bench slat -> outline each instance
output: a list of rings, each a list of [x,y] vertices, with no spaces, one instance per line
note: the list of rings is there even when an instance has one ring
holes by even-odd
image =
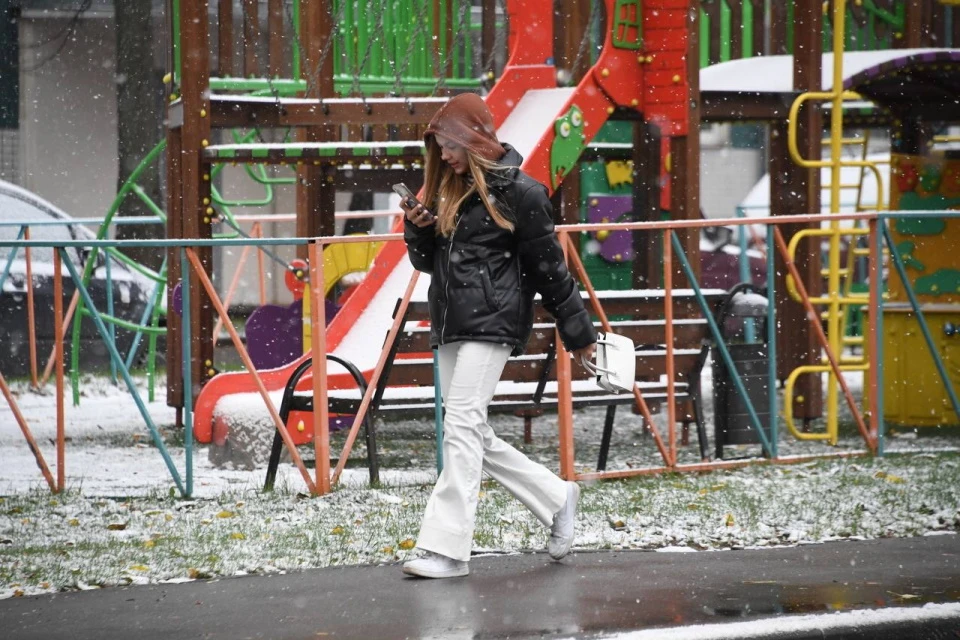
[[[665,343],[665,332],[663,324],[646,324],[642,325],[611,322],[613,332],[630,338],[637,345],[661,345]],[[704,320],[674,322],[675,345],[697,345],[708,336],[709,328]],[[398,348],[400,353],[425,353],[430,351],[430,327],[418,327],[415,331],[401,332],[398,336],[399,344]],[[536,325],[526,348],[526,353],[543,353],[552,347],[555,333],[554,325]],[[599,329],[599,323],[595,323]]]
[[[433,365],[431,361],[422,359],[396,359],[393,364],[389,379],[390,385],[433,385]],[[512,359],[507,362],[501,379],[519,382],[536,382],[541,378],[544,357],[524,359]],[[662,352],[647,354],[641,351],[638,355],[636,373],[638,379],[656,377],[664,374],[666,370],[666,355]],[[675,355],[675,368],[677,372],[677,380],[681,379],[694,368],[699,351],[684,350]],[[591,379],[593,375],[574,362],[572,369],[573,380]],[[555,367],[551,367],[551,372],[548,380],[556,380]]]

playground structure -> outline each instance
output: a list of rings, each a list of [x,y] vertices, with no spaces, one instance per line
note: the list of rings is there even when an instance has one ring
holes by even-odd
[[[787,101],[782,94],[772,99],[743,96],[751,104],[733,103],[729,94],[720,99],[709,92],[700,93],[700,101],[686,101],[688,90],[693,97],[697,89],[696,62],[714,59],[714,40],[696,42],[686,31],[688,9],[696,9],[695,3],[667,1],[643,4],[643,11],[656,11],[664,23],[650,22],[647,15],[629,14],[629,8],[640,4],[608,1],[604,5],[608,16],[628,7],[619,26],[605,30],[608,43],[595,64],[575,87],[556,87],[556,66],[544,63],[553,55],[552,28],[537,18],[552,14],[546,3],[520,2],[509,3],[510,57],[498,81],[494,83],[487,98],[504,139],[525,150],[525,168],[551,188],[560,190],[560,212],[565,221],[579,222],[581,196],[576,191],[577,172],[572,172],[578,156],[619,153],[622,160],[628,155],[623,147],[588,144],[608,117],[634,117],[634,141],[628,150],[638,174],[634,182],[633,202],[642,204],[647,217],[638,214],[634,219],[653,221],[653,226],[638,226],[637,222],[611,226],[600,217],[598,224],[564,232],[573,253],[577,253],[576,241],[581,233],[607,234],[604,240],[640,229],[655,230],[663,209],[670,210],[674,220],[699,218],[696,190],[699,159],[694,138],[684,135],[701,120],[723,119],[726,113],[738,117],[767,118],[775,124],[771,140],[771,161],[787,178],[773,196],[780,212],[808,213],[813,194],[819,190],[813,171],[791,166],[786,158],[819,158],[819,119],[815,110],[798,108],[790,120],[800,126],[792,132],[785,124],[789,103],[799,92],[791,85]],[[357,73],[351,78],[333,73],[326,75],[338,48],[332,24],[341,18],[337,13],[325,14],[319,3],[294,2],[291,23],[296,25],[295,46],[291,47],[293,78],[285,81],[273,63],[278,46],[275,35],[284,31],[276,21],[284,19],[283,3],[271,2],[268,48],[270,52],[271,74],[265,79],[234,77],[223,51],[233,51],[231,32],[218,24],[218,69],[222,78],[208,78],[206,7],[178,7],[177,45],[172,56],[170,121],[174,123],[166,144],[171,155],[168,164],[168,183],[173,190],[166,217],[170,238],[212,238],[214,221],[228,217],[229,205],[219,198],[212,181],[227,161],[241,163],[255,172],[261,163],[286,164],[298,176],[297,235],[303,237],[332,236],[334,213],[332,197],[337,184],[386,184],[400,179],[415,183],[421,150],[418,142],[391,141],[372,142],[347,138],[336,141],[332,125],[340,125],[340,134],[357,135],[358,122],[374,128],[394,125],[410,134],[427,121],[443,98],[390,97],[386,98],[366,97],[386,89],[383,78],[364,89]],[[788,393],[785,413],[809,421],[821,414],[819,371],[828,371],[827,411],[835,411],[843,366],[855,366],[876,375],[869,362],[844,363],[841,354],[843,305],[864,305],[864,298],[847,302],[835,293],[843,286],[839,262],[840,234],[832,221],[826,235],[830,240],[827,292],[820,295],[819,252],[808,239],[815,234],[800,235],[789,258],[774,250],[774,242],[767,242],[767,253],[781,262],[776,272],[792,272],[794,294],[830,306],[828,325],[830,363],[821,363],[821,344],[815,327],[804,320],[810,309],[789,301],[781,294],[776,315],[794,338],[775,350],[782,363],[777,378],[782,380],[797,367],[816,367],[818,375],[808,375],[797,384],[799,391]],[[192,330],[180,332],[180,317],[172,313],[167,319],[173,338],[168,341],[169,400],[177,404],[184,389],[201,389],[195,407],[197,414],[191,417],[192,403],[184,404],[186,424],[213,425],[208,397],[215,401],[224,394],[259,387],[281,388],[293,366],[269,373],[222,374],[211,377],[215,373],[213,348],[215,332],[212,310],[219,305],[208,276],[215,242],[201,243],[187,253],[189,262],[182,260],[176,244],[168,244],[167,275],[170,286],[179,282],[181,272],[190,272],[190,286],[183,288],[183,323]],[[350,331],[357,328],[364,313],[390,317],[390,310],[408,278],[407,294],[412,294],[416,283],[403,259],[403,246],[383,236],[384,245],[367,278],[333,321],[319,340],[304,341],[315,362],[321,362],[325,353],[355,353],[359,339]],[[694,227],[679,225],[679,248],[667,234],[635,233],[631,285],[662,286],[668,291],[687,282],[696,287],[696,247]],[[792,42],[804,54],[793,57],[793,70],[813,91],[819,89],[817,79],[823,40],[815,37],[821,18],[818,3],[798,2],[793,6],[791,24],[795,26]],[[836,107],[845,94],[840,88],[813,97],[831,100],[831,151],[843,144],[842,122],[852,123],[860,116],[872,123],[892,121],[888,115],[873,110],[868,114]],[[313,389],[318,409],[310,434],[322,441],[326,423],[326,388],[349,383],[318,368],[316,380],[306,377],[302,387]],[[703,21],[699,26],[700,35],[728,17],[734,25],[737,13],[716,12],[717,7],[740,7],[742,25],[756,25],[759,11],[748,14],[745,9],[753,3],[703,3],[698,12]],[[313,243],[299,243],[301,257],[312,258],[305,270],[313,281],[328,281],[329,265],[318,258],[317,245],[339,247],[333,240]],[[741,33],[739,43],[731,36],[725,46],[721,37],[720,56],[755,52],[759,39],[754,32],[728,28],[727,34]],[[304,318],[310,317],[314,333],[327,322],[323,309],[323,292],[310,290],[303,296],[312,303],[304,311]],[[268,143],[250,142],[260,131],[279,127],[294,127],[298,142]],[[245,70],[257,76],[258,60],[254,45],[256,31],[245,22],[243,52]],[[446,87],[473,88],[479,84],[473,78],[441,78],[441,82],[421,83],[421,91]],[[330,457],[318,449],[317,479],[308,482],[312,489],[324,491],[331,478],[324,464]],[[840,1],[835,4],[832,24],[841,26],[835,31],[834,50],[840,50],[847,10]],[[214,131],[255,125],[254,131],[234,136],[234,144],[214,144]],[[677,468],[672,429],[676,416],[670,415],[670,444],[663,445],[665,468]],[[882,426],[861,429],[871,450],[882,440]],[[951,61],[949,56],[925,60],[918,54],[910,69],[921,69]],[[364,373],[375,373],[382,366],[380,348],[369,361],[360,363]],[[365,61],[378,46],[376,38],[369,38],[363,55],[357,50],[353,61]],[[571,477],[572,443],[568,436],[563,473]],[[787,218],[792,224],[819,227],[823,219]],[[446,44],[467,46],[450,38],[457,25],[455,20],[449,30],[431,27],[447,34]],[[354,98],[333,98],[337,88],[365,96]],[[569,433],[569,413],[561,409],[561,433]],[[771,284],[777,292],[789,292],[790,282],[783,280]],[[906,29],[911,8],[907,7],[903,13],[891,13],[893,20],[899,16]],[[669,167],[669,189],[654,188]],[[775,437],[763,449],[768,456],[776,458]],[[276,424],[289,446],[295,442],[284,425]],[[360,421],[356,421],[340,464],[344,462]],[[532,130],[528,123],[533,119],[545,122],[544,130]],[[848,81],[835,73],[833,86],[846,88]],[[485,20],[483,27],[487,44],[495,41]],[[178,375],[176,364],[187,361],[193,365]],[[918,134],[914,131],[906,137],[920,150]],[[457,15],[462,24],[467,12],[448,10],[447,16]],[[783,195],[793,189],[803,197],[790,200]],[[906,40],[922,32],[916,21]],[[618,46],[612,46],[617,33],[628,34]],[[870,401],[880,402],[883,395],[878,386]],[[918,193],[925,197],[937,191],[923,186]],[[837,437],[835,427],[828,426],[826,439]],[[559,356],[557,364],[568,368],[564,376],[570,377],[569,365]],[[496,14],[495,5],[484,6],[485,15]],[[232,3],[220,2],[219,9],[232,11]],[[513,35],[519,32],[536,35],[522,40]],[[226,91],[259,92],[264,95],[242,95]],[[892,341],[883,352],[885,358],[897,344]],[[675,345],[669,334],[665,343],[668,351]],[[495,57],[485,50],[480,57],[489,61]],[[543,112],[553,113],[556,117],[544,121]],[[948,316],[944,316],[943,331],[947,334]],[[870,413],[871,421],[879,420],[876,410]],[[425,34],[418,33],[407,42],[412,43]],[[307,74],[306,69],[320,69],[317,74]],[[840,168],[834,156],[829,166]],[[666,402],[667,411],[673,411],[674,403]],[[244,246],[270,247],[253,242]],[[346,179],[348,164],[354,175]],[[400,328],[395,325],[391,331],[395,337]],[[345,13],[350,3],[339,4]],[[799,237],[795,233],[784,231],[785,236]],[[786,47],[791,40],[788,36],[781,45]],[[585,102],[584,94],[597,99]],[[949,265],[935,265],[942,272]],[[229,331],[223,314],[219,319]],[[576,206],[563,206],[572,199]],[[875,104],[885,104],[873,95]],[[584,272],[581,279],[586,281],[590,275]],[[382,28],[375,24],[373,35]],[[699,51],[699,60],[690,51]],[[952,395],[949,383],[944,390]],[[947,176],[949,165],[941,172]],[[954,8],[944,5],[943,12]],[[868,229],[859,234],[868,237]],[[334,482],[342,466],[333,475]],[[891,286],[891,296],[898,294]],[[307,97],[284,97],[303,94]],[[243,378],[245,383],[232,383]],[[910,312],[900,311],[907,318]]]

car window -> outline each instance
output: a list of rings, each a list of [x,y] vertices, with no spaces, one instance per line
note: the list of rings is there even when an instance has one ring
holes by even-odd
[[[11,222],[51,221],[61,219],[53,213],[19,197],[15,194],[0,192],[0,222],[6,223]],[[40,240],[53,242],[65,240],[73,240],[74,236],[68,225],[30,226],[30,235],[32,240]],[[53,263],[52,248],[33,248],[31,252],[31,258],[35,263]],[[20,226],[2,224],[0,228],[0,241],[16,239],[20,231]],[[78,263],[80,253],[75,248],[68,252],[72,260]],[[5,261],[9,254],[9,250],[0,250],[0,260]],[[18,255],[22,260],[24,252],[20,251]]]

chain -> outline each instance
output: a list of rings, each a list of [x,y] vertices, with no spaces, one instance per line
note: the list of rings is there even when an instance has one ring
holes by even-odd
[[[436,95],[446,82],[446,77],[453,59],[453,53],[458,50],[463,43],[464,39],[464,24],[466,21],[467,12],[471,9],[469,3],[464,0],[460,0],[459,5],[459,14],[457,23],[456,34],[453,45],[449,51],[444,62],[442,71],[439,75],[438,81],[434,87],[431,95]],[[439,53],[433,47],[435,64],[439,64]]]
[[[599,10],[602,0],[593,0],[592,8],[584,34],[579,45],[578,52],[570,71],[571,83],[576,77],[588,44],[590,39],[592,27],[599,16]]]
[[[410,37],[404,58],[401,65],[395,66],[395,81],[393,93],[397,95],[405,95],[406,91],[402,83],[402,77],[410,63],[414,47],[416,46],[417,38],[422,35],[427,22],[424,18],[428,0],[424,0],[418,5],[419,13],[417,23],[412,35]]]
[[[506,34],[509,33],[509,14],[505,0],[498,0],[497,4],[500,7],[504,22],[504,29],[495,29],[495,38],[493,46],[488,56],[486,61],[482,63],[481,71],[485,73],[489,70],[491,72],[495,72],[495,60],[497,52],[501,50],[503,46]],[[488,79],[483,77],[484,86],[488,86]],[[494,21],[496,25],[496,13],[494,13]]]
[[[307,82],[306,95],[312,95],[314,89],[319,83],[319,76],[326,60],[333,47],[335,39],[339,32],[345,9],[345,3],[352,0],[337,0],[337,10],[332,28],[325,42],[316,68],[312,70],[306,69],[304,74]],[[294,28],[292,32],[303,65],[307,65],[307,58],[305,49],[299,35],[298,30]],[[283,4],[287,20],[293,26],[294,21],[288,4],[285,0]],[[292,0],[291,4],[301,0]]]
[[[351,89],[351,93],[359,93],[363,98],[360,82],[360,75],[362,71],[367,64],[371,55],[374,42],[380,37],[384,35],[383,21],[386,8],[381,4],[373,35],[369,37],[365,52],[362,61],[355,67]],[[371,4],[374,0],[368,0]]]

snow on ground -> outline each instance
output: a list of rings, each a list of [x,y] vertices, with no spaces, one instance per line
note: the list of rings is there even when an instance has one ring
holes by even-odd
[[[849,611],[825,614],[801,615],[733,623],[688,626],[665,629],[651,629],[608,636],[609,640],[749,640],[753,638],[771,638],[778,634],[783,635],[805,633],[818,635],[827,631],[835,632],[846,630],[863,634],[866,629],[898,624],[932,622],[960,618],[960,603],[930,603],[920,607]]]
[[[295,466],[282,464],[275,493],[260,492],[265,471],[218,470],[210,462],[204,445],[194,449],[194,500],[182,500],[171,491],[174,484],[131,398],[104,379],[85,380],[81,407],[67,406],[67,495],[50,495],[7,405],[0,401],[0,597],[31,593],[350,564],[397,562],[410,553],[435,474],[433,426],[429,417],[381,421],[378,428],[382,486],[369,488],[361,437],[338,490],[323,498],[310,498]],[[906,455],[806,461],[786,466],[759,465],[715,473],[641,477],[627,482],[585,483],[577,525],[576,548],[678,551],[783,546],[832,540],[953,533],[960,527],[960,459],[957,436],[928,430],[902,431],[886,447]],[[481,492],[474,546],[475,552],[520,552],[544,547],[545,528],[495,483],[488,482]],[[663,465],[650,436],[640,428],[639,418],[624,408],[618,414],[608,469]],[[534,459],[554,469],[558,467],[556,417],[548,414],[534,422],[534,443],[522,444],[522,420],[508,414],[490,417],[494,430]],[[55,405],[52,387],[37,395],[20,382],[13,385],[17,400],[51,468],[55,466]],[[604,419],[603,407],[576,412],[577,470],[593,470]],[[781,433],[781,455],[816,455],[864,449],[845,412],[841,447],[799,442]],[[162,387],[148,409],[162,433],[181,476],[185,473],[185,455]],[[699,460],[694,433],[690,445],[680,448],[680,460]],[[757,456],[758,445],[729,448],[730,456]],[[708,424],[713,420],[710,395],[703,400]],[[345,434],[333,435],[332,450],[338,451]],[[300,449],[308,459],[312,447]]]

